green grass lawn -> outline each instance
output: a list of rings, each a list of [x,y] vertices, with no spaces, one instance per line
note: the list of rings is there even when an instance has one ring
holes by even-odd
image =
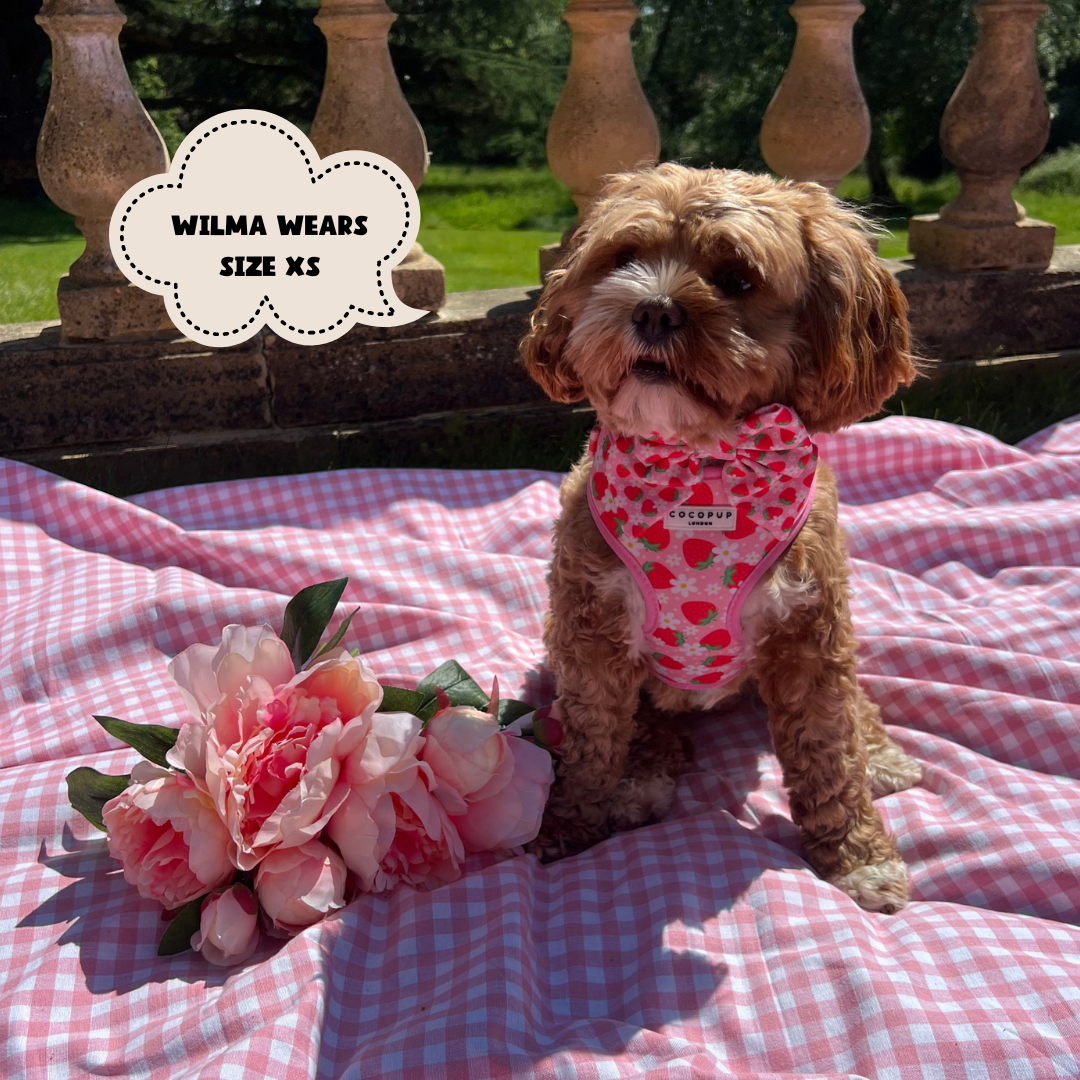
[[[1068,194],[1050,194],[1019,188],[1012,193],[1025,209],[1029,217],[1049,222],[1057,227],[1056,244],[1080,244],[1080,196]],[[959,193],[959,182],[955,174],[949,174],[936,181],[927,183],[904,177],[893,178],[892,183],[898,199],[915,214],[933,213]],[[907,215],[896,218],[886,218],[882,223],[890,232],[879,241],[879,256],[890,258],[907,257]],[[841,183],[837,193],[840,197],[868,205],[870,193],[869,181],[862,175],[852,174]]]
[[[444,264],[450,292],[535,284],[538,279],[538,247],[556,241],[575,218],[575,208],[567,190],[545,170],[473,168],[458,166],[432,166],[420,191],[422,223],[419,238],[423,247]],[[82,251],[82,241],[71,217],[46,202],[31,204],[0,200],[0,323],[57,318],[55,292],[57,279]],[[1080,196],[1026,191],[1017,194],[1030,215],[1057,225],[1057,243],[1080,243]],[[933,212],[958,192],[956,176],[950,175],[930,184],[901,177],[893,181],[898,198],[915,213]],[[906,216],[883,221],[891,233],[878,244],[881,256],[898,257],[907,254]],[[870,196],[866,177],[853,174],[842,183],[839,195],[865,204]]]
[[[55,293],[58,279],[82,252],[84,243],[71,217],[46,201],[30,204],[0,199],[0,323],[54,319],[58,317]]]

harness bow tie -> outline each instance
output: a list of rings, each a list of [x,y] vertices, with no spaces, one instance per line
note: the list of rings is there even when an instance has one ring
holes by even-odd
[[[716,505],[718,497],[742,508],[740,520],[746,516],[780,540],[787,535],[812,486],[817,457],[817,449],[794,411],[776,403],[754,411],[741,425],[734,445],[722,440],[708,450],[692,449],[684,442],[665,442],[657,432],[649,437],[615,436],[604,430],[599,431],[592,452],[601,454],[608,476],[634,499],[634,487],[647,488],[668,509],[684,503],[692,505]]]

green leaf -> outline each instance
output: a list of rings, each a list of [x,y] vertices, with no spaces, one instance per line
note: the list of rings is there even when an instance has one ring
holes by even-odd
[[[103,774],[90,767],[79,767],[66,776],[70,805],[99,830],[106,831],[102,817],[102,807],[110,800],[118,795],[128,787],[130,782],[130,775],[114,776]]]
[[[383,686],[383,699],[379,708],[379,712],[406,712],[418,716],[420,708],[425,704],[425,697],[416,691],[392,686]]]
[[[158,956],[169,956],[178,954],[191,949],[191,939],[200,926],[202,904],[206,894],[184,905],[172,920],[161,938],[157,952]]]
[[[484,710],[489,701],[489,697],[462,667],[457,661],[449,660],[425,677],[418,685],[415,691],[423,696],[423,703],[416,715],[426,722],[437,710],[438,704],[434,690],[437,686],[444,691],[453,706],[464,705]]]
[[[135,749],[148,760],[162,767],[168,767],[166,755],[176,742],[179,731],[168,727],[146,724],[135,724],[107,716],[94,715],[94,719],[111,735]]]
[[[290,651],[296,670],[300,671],[317,647],[320,639],[331,619],[347,584],[348,578],[343,578],[320,583],[304,588],[291,599],[285,610],[281,637]]]
[[[534,707],[525,702],[514,699],[501,699],[499,703],[498,716],[498,721],[500,728],[504,728],[511,724],[521,716],[533,711]]]
[[[314,661],[336,647],[340,643],[350,624],[352,619],[360,609],[358,605],[342,622],[338,629],[328,642],[316,653],[312,659]]]

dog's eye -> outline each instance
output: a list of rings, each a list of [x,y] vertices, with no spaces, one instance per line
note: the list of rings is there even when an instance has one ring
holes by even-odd
[[[743,269],[729,265],[720,268],[714,274],[712,279],[713,283],[725,296],[732,297],[744,296],[754,290],[754,283]]]
[[[616,256],[614,260],[614,265],[615,269],[621,269],[629,265],[634,259],[634,251],[631,249],[622,249]]]

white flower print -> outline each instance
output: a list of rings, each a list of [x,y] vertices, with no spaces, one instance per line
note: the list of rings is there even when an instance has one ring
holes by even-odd
[[[688,656],[696,659],[709,654],[709,650],[698,644],[688,644],[683,647],[683,653]]]
[[[718,595],[724,591],[719,584],[715,582],[710,582],[705,588],[706,595]]]
[[[672,592],[678,595],[689,595],[697,592],[696,578],[692,577],[688,577],[684,574],[680,574],[676,578],[672,586]]]
[[[604,510],[611,510],[617,505],[619,501],[613,486],[609,485],[604,495],[601,500],[601,504]]]
[[[678,629],[680,625],[680,621],[672,612],[661,612],[658,622],[659,627],[665,628]]]

